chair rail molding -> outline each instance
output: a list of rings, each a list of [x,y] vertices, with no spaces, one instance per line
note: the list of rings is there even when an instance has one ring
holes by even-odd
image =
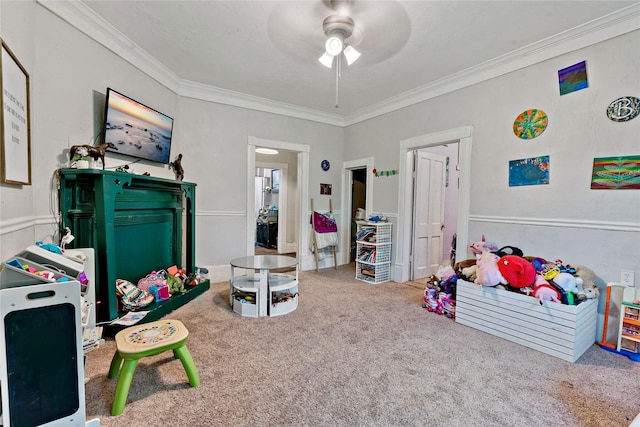
[[[640,232],[640,223],[590,220],[565,218],[566,219],[534,217],[514,217],[500,216],[478,215],[469,215],[469,222],[498,223],[507,224],[530,225],[544,227],[553,227],[600,230],[623,231]]]

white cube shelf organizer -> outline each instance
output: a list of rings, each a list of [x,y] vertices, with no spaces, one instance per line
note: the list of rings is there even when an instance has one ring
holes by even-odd
[[[571,362],[577,361],[581,356],[596,340],[597,299],[591,299],[576,306],[565,305],[553,302],[545,302],[541,305],[537,298],[492,287],[485,287],[458,279],[456,293],[456,322],[565,360]]]
[[[376,284],[386,282],[391,280],[391,260],[392,238],[392,223],[378,223],[359,221],[357,222],[356,249],[356,279]]]

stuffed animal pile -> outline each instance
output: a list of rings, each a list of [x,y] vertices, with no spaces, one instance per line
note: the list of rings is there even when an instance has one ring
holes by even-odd
[[[589,299],[598,299],[599,291],[595,282],[596,276],[591,270],[583,266],[576,266],[564,265],[561,259],[551,262],[538,257],[525,256],[519,248],[511,246],[506,246],[499,249],[495,243],[487,242],[483,234],[482,239],[470,245],[470,249],[476,256],[475,260],[471,259],[456,263],[453,268],[455,274],[459,277],[482,286],[500,287],[500,288],[536,297],[540,302],[547,301],[571,305],[579,304]]]

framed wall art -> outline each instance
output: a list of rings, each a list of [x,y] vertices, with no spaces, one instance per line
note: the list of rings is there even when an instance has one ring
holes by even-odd
[[[0,69],[0,91],[2,95],[2,110],[0,114],[1,141],[0,148],[2,153],[0,165],[1,180],[3,183],[31,185],[30,138],[29,75],[3,40],[0,39],[1,46]]]
[[[591,189],[619,190],[624,189],[640,189],[640,156],[622,156],[594,158],[591,185]]]
[[[513,131],[515,135],[522,139],[526,140],[535,138],[544,132],[548,124],[548,117],[544,111],[537,109],[529,109],[517,116],[513,124]]]
[[[549,169],[550,163],[548,154],[545,156],[541,156],[523,159],[509,161],[509,186],[512,187],[517,186],[540,185],[544,185],[549,184]]]
[[[588,88],[588,81],[586,65],[586,61],[582,61],[558,71],[558,76],[560,95],[563,95],[583,89]]]

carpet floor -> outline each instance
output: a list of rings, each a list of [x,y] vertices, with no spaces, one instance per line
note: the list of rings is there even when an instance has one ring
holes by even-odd
[[[86,395],[87,418],[100,418],[102,427],[189,426],[509,426],[626,427],[640,411],[640,364],[594,345],[574,364],[459,324],[446,317],[422,309],[423,285],[392,282],[376,285],[354,280],[354,265],[300,273],[299,304],[296,311],[279,317],[247,318],[234,313],[229,306],[229,282],[213,283],[210,290],[166,317],[181,320],[190,331],[188,345],[199,372],[201,384],[191,389],[181,364],[170,352],[141,360],[135,372],[124,412],[115,418],[109,415],[117,380],[106,378],[115,345],[111,337],[99,348],[88,353]]]

